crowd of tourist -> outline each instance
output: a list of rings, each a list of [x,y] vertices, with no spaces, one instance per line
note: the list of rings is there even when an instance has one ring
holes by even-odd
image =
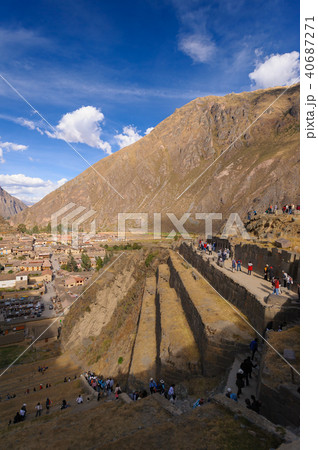
[[[247,356],[241,364],[239,369],[236,374],[236,379],[235,383],[237,387],[237,393],[233,392],[231,387],[228,387],[225,395],[229,398],[237,402],[242,394],[242,389],[249,386],[253,371],[258,365],[253,363],[256,351],[258,353],[258,338],[255,338],[250,344],[251,355]],[[261,403],[257,400],[254,395],[251,395],[251,399],[245,399],[245,404],[248,409],[251,409],[258,413],[260,412]]]
[[[280,277],[276,275],[274,269],[271,265],[267,264],[266,264],[264,268],[264,280],[271,282],[273,287],[273,294],[280,295],[281,293],[281,284]],[[293,279],[286,271],[282,270],[282,277],[283,287],[289,289],[287,290],[291,290],[293,285]]]
[[[264,279],[272,284],[273,289],[272,293],[276,295],[282,295],[282,287],[286,288],[288,291],[292,290],[294,281],[292,277],[284,270],[282,270],[281,278],[272,265],[266,264],[264,268]],[[198,250],[212,256],[212,252],[216,252],[216,248],[217,246],[216,242],[211,242],[205,241],[200,239],[198,243]],[[217,264],[223,268],[226,260],[230,259],[231,253],[230,249],[226,248],[222,248],[217,250]],[[231,262],[230,268],[231,272],[238,271],[242,272],[242,260],[233,256]],[[250,259],[247,264],[247,274],[251,276],[253,275],[253,263]],[[300,298],[300,287],[298,284],[298,294]]]
[[[300,211],[300,205],[295,206],[294,204],[285,204],[282,208],[282,209],[283,214],[294,214],[295,212],[295,210]],[[276,214],[278,210],[278,207],[276,203],[273,207],[273,205],[269,205],[265,212],[267,214]]]

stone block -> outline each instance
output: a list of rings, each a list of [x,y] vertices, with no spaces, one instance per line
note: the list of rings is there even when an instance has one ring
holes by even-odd
[[[291,247],[291,241],[287,239],[283,238],[280,238],[275,241],[275,245],[280,248],[286,248]]]

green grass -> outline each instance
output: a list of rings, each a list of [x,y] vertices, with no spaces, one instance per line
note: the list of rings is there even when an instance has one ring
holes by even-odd
[[[0,350],[0,367],[6,367],[10,364],[24,351],[26,347],[21,345],[10,345],[12,346],[5,347],[1,347]],[[20,363],[25,362],[28,360],[34,351],[31,349],[22,355],[18,362]]]
[[[28,346],[19,344],[4,347],[0,347],[0,368],[5,368],[14,362]],[[28,350],[16,361],[15,365],[18,364],[28,363],[47,359],[57,355],[59,352],[53,351],[42,351],[42,349],[38,349],[33,346]]]

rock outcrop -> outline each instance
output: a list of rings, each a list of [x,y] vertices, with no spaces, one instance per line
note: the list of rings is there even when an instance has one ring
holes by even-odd
[[[0,186],[0,216],[1,216],[6,219],[15,215],[27,208],[27,207],[22,201],[15,197],[11,195],[2,188]]]

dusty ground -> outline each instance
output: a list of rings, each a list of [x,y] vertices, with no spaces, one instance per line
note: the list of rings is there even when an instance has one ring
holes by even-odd
[[[1,432],[1,442],[6,448],[27,449],[50,448],[71,449],[75,448],[96,449],[112,448],[121,449],[147,449],[151,448],[160,449],[164,448],[175,449],[232,449],[238,450],[258,448],[266,450],[277,446],[278,442],[266,434],[240,419],[235,420],[229,413],[222,408],[213,404],[208,404],[194,411],[179,417],[172,416],[158,404],[154,398],[148,397],[133,404],[127,405],[120,401],[102,402],[91,401],[82,405],[73,405],[65,411],[51,411],[48,415],[44,414],[40,418],[30,417],[22,424],[3,426]],[[65,383],[67,388],[74,383]],[[63,382],[60,389],[64,388]]]
[[[261,376],[268,386],[276,387],[285,383],[291,383],[293,379],[295,383],[299,383],[299,376],[286,364],[281,362],[280,358],[271,348],[267,348],[264,364],[265,362],[264,374]],[[295,355],[295,360],[289,361],[298,372],[300,371],[300,326],[295,326],[280,332],[272,331],[268,332],[268,339],[271,345],[279,352],[284,355],[284,349],[290,349],[294,351]]]

